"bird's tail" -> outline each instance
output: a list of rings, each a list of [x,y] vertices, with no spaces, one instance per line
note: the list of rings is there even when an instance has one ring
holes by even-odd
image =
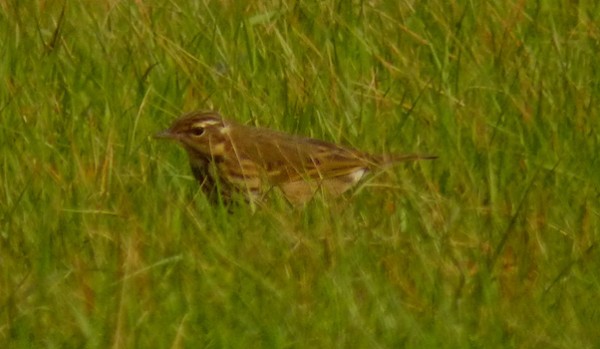
[[[388,154],[390,155],[385,155],[378,157],[377,162],[382,166],[386,166],[393,165],[397,163],[406,161],[427,160],[431,160],[439,158],[437,155],[423,154]]]

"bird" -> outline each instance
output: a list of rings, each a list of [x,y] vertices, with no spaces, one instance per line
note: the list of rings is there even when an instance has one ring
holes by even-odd
[[[331,197],[337,197],[356,185],[367,173],[381,169],[400,162],[415,160],[428,160],[438,158],[434,155],[415,154],[389,155],[375,155],[352,148],[317,139],[294,135],[270,129],[245,125],[224,117],[217,111],[195,111],[184,114],[175,120],[168,129],[156,134],[156,138],[177,141],[187,152],[192,173],[209,199],[215,202],[219,197],[227,203],[237,194],[252,202],[259,200],[273,188],[278,188],[292,205],[299,205],[308,202],[320,191]]]

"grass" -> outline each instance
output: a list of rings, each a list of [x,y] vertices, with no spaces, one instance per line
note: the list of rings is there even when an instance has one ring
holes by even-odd
[[[0,345],[7,348],[56,347],[106,348],[261,347],[330,348],[446,347],[595,348],[600,342],[597,326],[600,317],[600,257],[597,246],[600,235],[599,116],[600,74],[597,62],[600,44],[599,9],[595,2],[397,2],[393,1],[281,2],[267,0],[241,4],[226,1],[166,2],[106,2],[0,1]],[[356,192],[336,201],[317,201],[295,210],[276,198],[255,212],[243,205],[228,210],[207,204],[190,175],[183,150],[150,138],[184,111],[214,108],[242,122],[340,142],[377,153],[415,151],[439,154],[439,160],[401,166],[377,176]]]

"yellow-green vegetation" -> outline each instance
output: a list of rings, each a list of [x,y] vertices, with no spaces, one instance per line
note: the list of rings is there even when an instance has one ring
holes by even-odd
[[[600,8],[594,1],[495,1],[483,2],[395,1],[0,1],[0,348],[402,348],[596,348],[600,342],[600,168],[599,164]],[[439,155],[439,160],[404,164],[369,179],[356,191],[337,200],[317,200],[302,208],[293,208],[277,195],[255,209],[241,203],[230,208],[209,205],[190,174],[185,153],[179,147],[150,138],[183,112],[197,109],[217,109],[225,116],[241,122],[334,141],[375,153],[423,152]]]

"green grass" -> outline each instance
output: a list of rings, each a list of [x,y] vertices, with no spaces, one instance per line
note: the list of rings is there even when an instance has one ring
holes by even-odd
[[[250,348],[440,348],[597,348],[600,313],[600,168],[599,164],[600,6],[591,1],[398,2],[394,1],[281,2],[265,0],[252,2],[214,1],[27,1],[0,1],[0,348]],[[418,151],[440,155],[437,161],[403,165],[377,176],[359,191],[334,201],[317,201],[295,210],[276,198],[254,212],[244,204],[228,210],[208,205],[190,174],[185,153],[177,146],[150,138],[184,111],[213,108],[238,121],[348,144],[374,153]]]

